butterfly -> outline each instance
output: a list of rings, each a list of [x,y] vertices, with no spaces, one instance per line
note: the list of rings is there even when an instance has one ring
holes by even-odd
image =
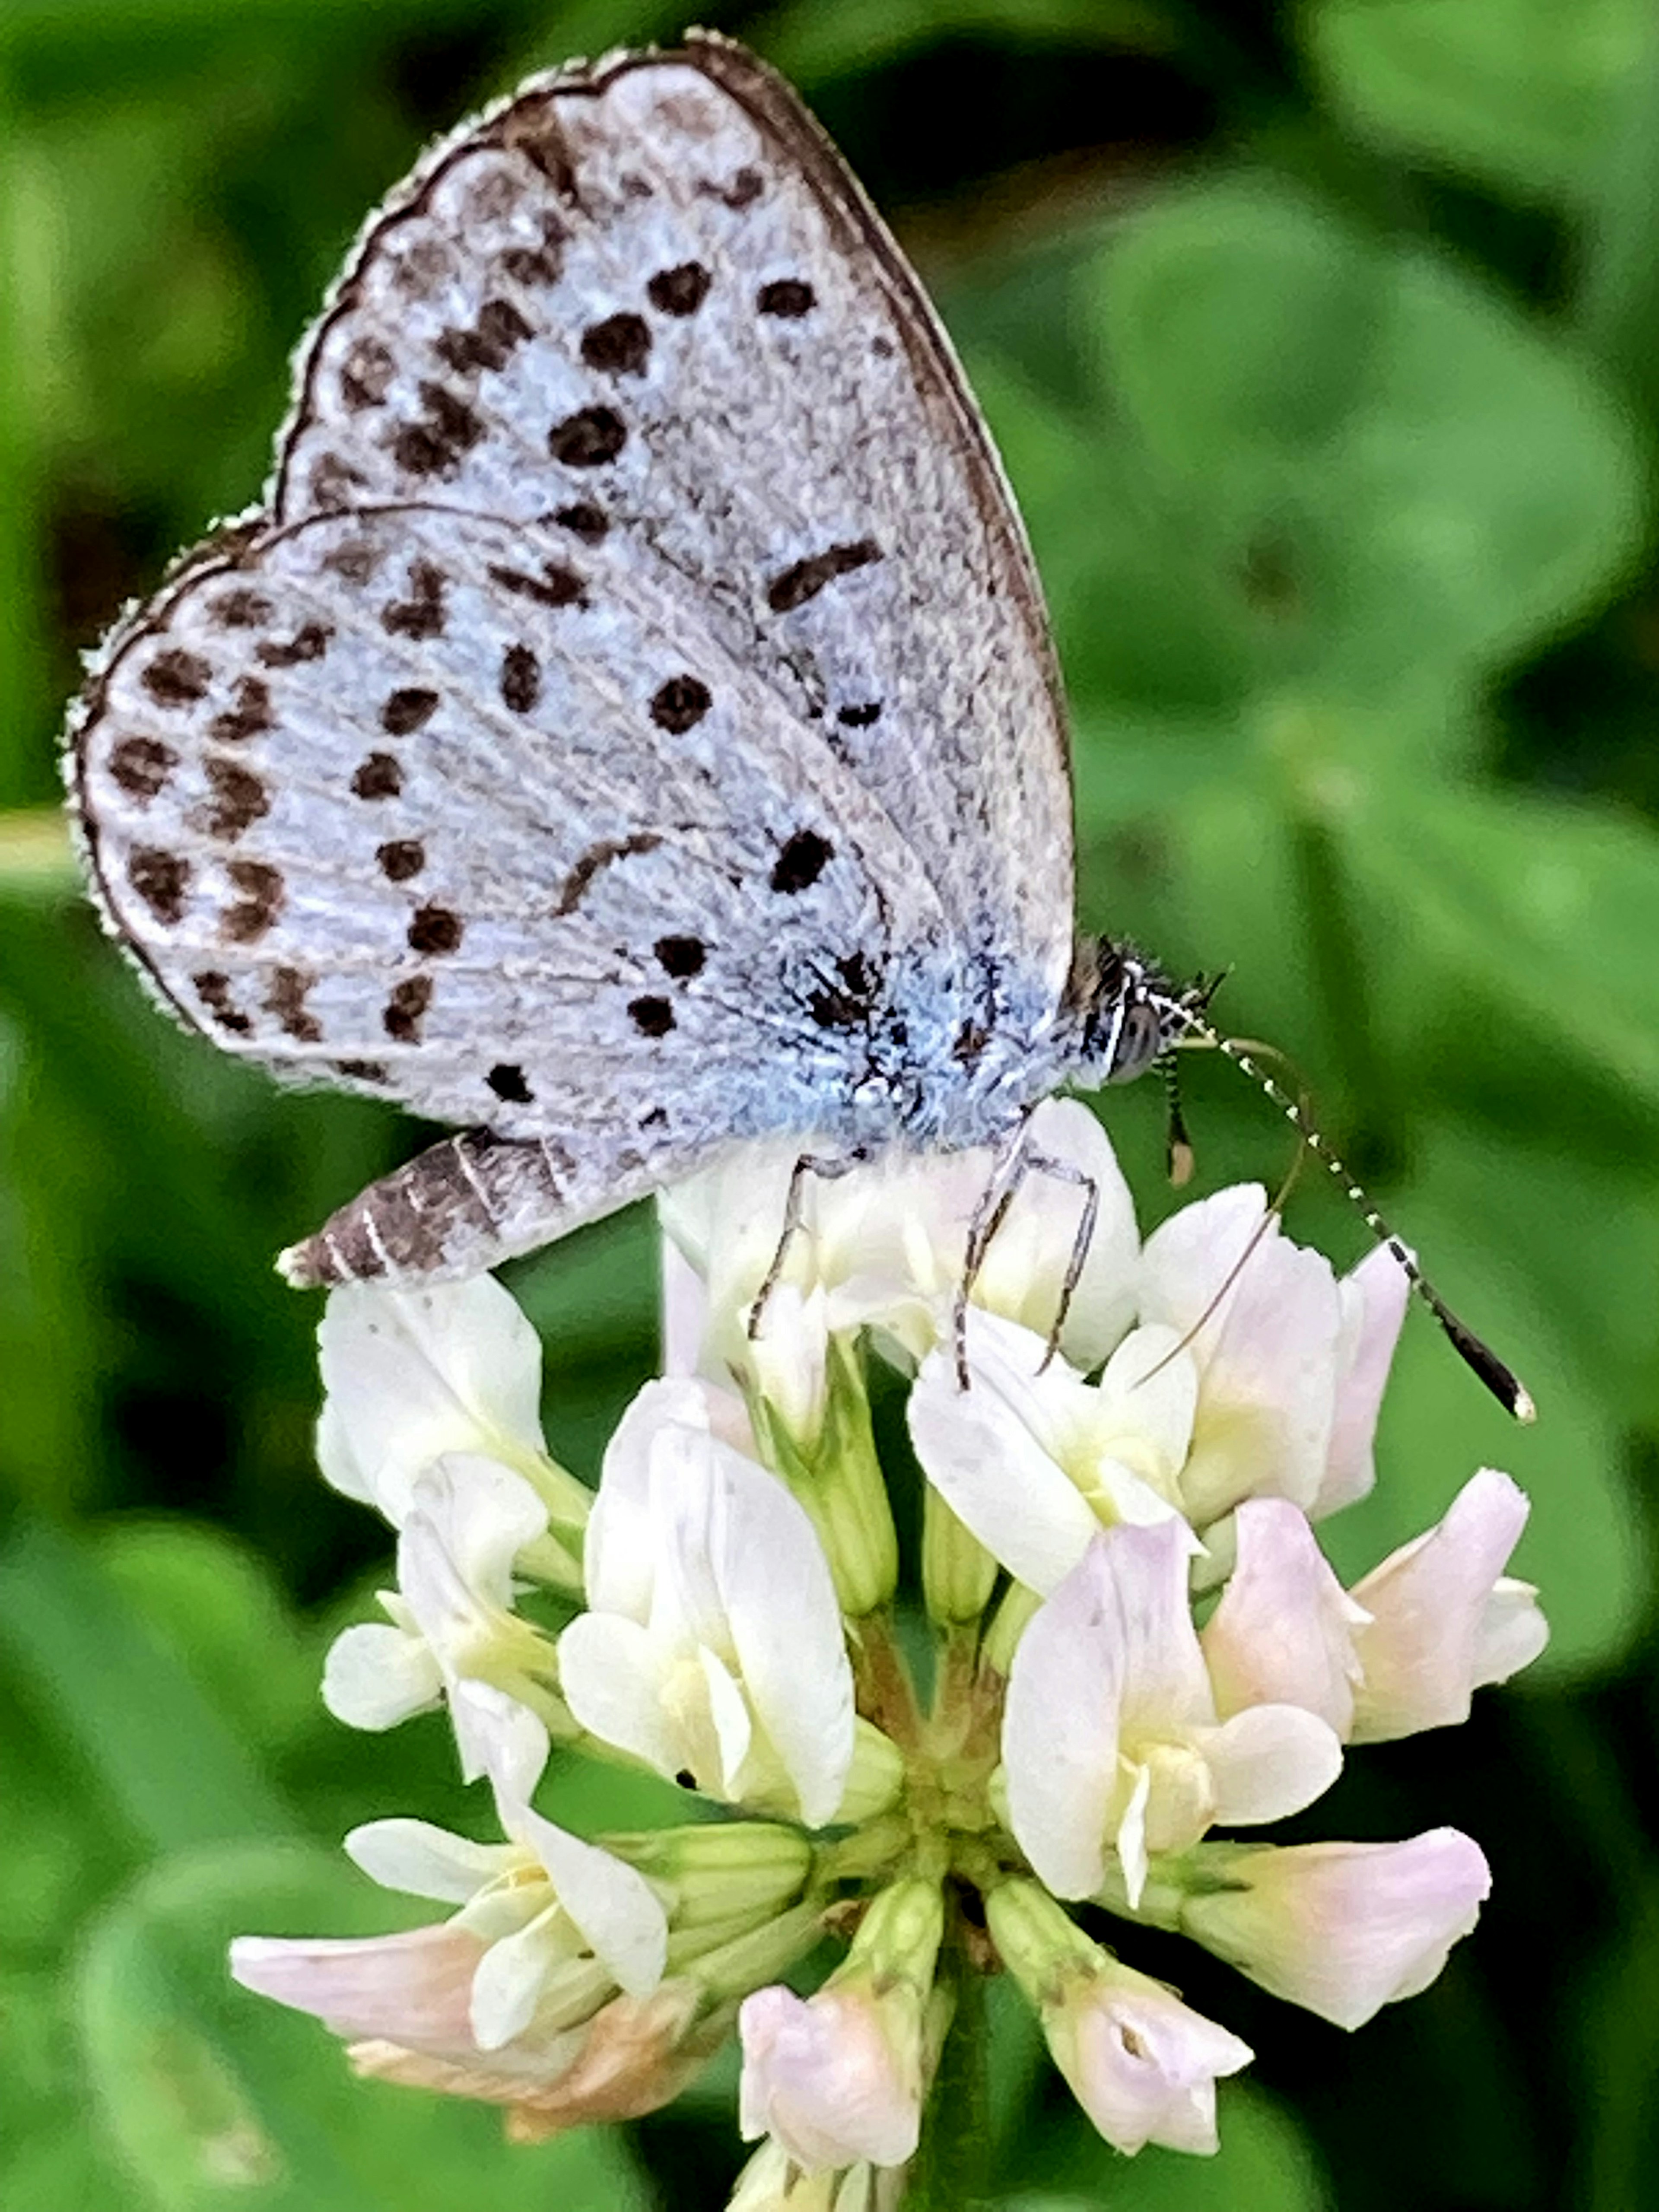
[[[691,1170],[732,1142],[788,1130],[846,1147],[997,1144],[1058,1084],[1129,1076],[1170,1042],[1176,995],[1127,948],[1073,940],[1071,784],[1060,681],[1032,557],[998,459],[948,342],[912,270],[833,147],[786,83],[735,43],[695,33],[679,51],[626,54],[537,80],[437,147],[369,222],[307,345],[265,506],[210,538],[106,644],[74,729],[71,783],[90,879],[107,921],[170,1009],[224,1048],[289,1079],[336,1082],[464,1127],[346,1206],[283,1262],[299,1283],[463,1274],[539,1244]]]
[[[625,53],[538,78],[437,146],[368,222],[306,344],[264,504],[208,538],[104,644],[72,724],[67,770],[88,874],[104,917],[164,1004],[189,1026],[288,1080],[329,1083],[394,1100],[460,1131],[362,1193],[279,1261],[293,1283],[405,1282],[475,1273],[681,1179],[743,1140],[793,1133],[824,1173],[886,1146],[992,1149],[994,1166],[969,1242],[969,1277],[1024,1171],[1065,1171],[1024,1144],[1031,1109],[1056,1089],[1127,1080],[1196,1036],[1244,1064],[1346,1183],[1300,1107],[1205,1021],[1206,988],[1178,989],[1128,945],[1074,935],[1072,780],[1060,676],[1030,545],[985,425],[918,278],[835,149],[787,83],[736,42],[694,32],[678,50]],[[1513,1411],[1530,1407],[1518,1382],[1447,1309],[1360,1193],[1348,1188],[1472,1366]],[[1085,1251],[1094,1194],[1085,1191],[1072,1280]]]

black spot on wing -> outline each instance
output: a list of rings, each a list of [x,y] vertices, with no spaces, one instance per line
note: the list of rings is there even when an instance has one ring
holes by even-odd
[[[419,1041],[421,1022],[429,1006],[433,992],[431,978],[418,975],[398,982],[392,990],[382,1014],[383,1025],[389,1036],[399,1042],[414,1043]]]
[[[411,921],[406,937],[411,950],[428,955],[447,955],[459,950],[464,933],[464,921],[453,911],[434,904],[419,908]]]
[[[834,854],[830,842],[816,831],[803,830],[793,834],[781,848],[769,879],[772,890],[793,896],[814,884]]]
[[[545,562],[539,577],[492,563],[487,570],[492,580],[502,589],[552,608],[586,604],[584,579],[571,568],[556,562]]]
[[[419,422],[401,426],[392,439],[391,453],[398,465],[410,474],[419,476],[444,475],[454,470],[463,455],[478,443],[485,433],[483,419],[463,398],[434,381],[425,381],[418,387],[425,415]]]
[[[446,620],[444,597],[447,581],[445,573],[429,560],[417,558],[410,562],[407,571],[409,596],[405,600],[390,602],[382,609],[381,623],[389,634],[404,636],[419,642],[444,634]]]
[[[514,713],[527,714],[535,707],[542,693],[542,672],[537,655],[521,642],[508,646],[503,655],[498,684],[503,702]]]
[[[767,604],[774,613],[793,611],[815,597],[830,582],[883,558],[880,548],[872,538],[866,538],[836,544],[794,563],[775,577],[767,590]]]
[[[289,640],[265,639],[256,647],[256,656],[264,666],[275,669],[302,665],[324,657],[332,632],[325,624],[313,621],[301,627]]]
[[[237,678],[231,708],[214,716],[210,725],[210,733],[220,742],[235,743],[247,741],[272,729],[276,726],[270,687],[262,678],[246,675]]]
[[[155,703],[167,709],[182,709],[199,701],[205,694],[213,674],[210,664],[201,657],[175,647],[157,653],[141,672],[140,681]]]
[[[321,1024],[305,1005],[306,995],[316,980],[315,976],[291,966],[277,967],[271,975],[265,1003],[268,1010],[276,1018],[284,1033],[297,1042],[307,1043],[321,1042],[323,1033]]]
[[[232,1035],[246,1035],[252,1027],[249,1018],[234,1005],[230,977],[222,971],[210,970],[195,974],[191,979],[201,1002],[217,1025]]]
[[[645,319],[635,313],[617,313],[588,327],[584,332],[580,345],[580,360],[590,369],[614,374],[642,374],[649,358],[652,346],[652,331]]]
[[[152,800],[164,787],[179,759],[178,754],[162,741],[152,736],[137,735],[124,738],[112,749],[108,765],[110,776],[127,795],[142,806]]]
[[[689,935],[666,935],[657,939],[653,948],[655,957],[666,974],[678,980],[688,979],[699,974],[706,963],[706,946],[701,939]]]
[[[676,1025],[673,1008],[668,1000],[659,996],[645,995],[629,1000],[628,1011],[636,1027],[644,1036],[659,1037],[672,1030]]]
[[[756,301],[757,310],[762,314],[781,319],[799,319],[809,313],[816,303],[816,295],[811,286],[802,279],[787,278],[767,283],[759,288]]]
[[[126,873],[130,885],[158,921],[168,927],[176,924],[181,918],[191,876],[189,863],[184,859],[155,848],[135,847],[127,859]]]
[[[448,367],[460,374],[499,370],[505,366],[513,351],[533,335],[531,325],[512,302],[499,297],[485,301],[472,328],[447,327],[435,342],[434,349]]]
[[[647,294],[651,303],[659,312],[682,319],[696,313],[708,295],[713,280],[708,269],[694,261],[655,272],[647,283]]]
[[[596,544],[603,540],[609,528],[608,519],[603,510],[591,502],[581,501],[572,503],[554,512],[552,520],[589,544]]]
[[[422,727],[439,705],[439,694],[434,690],[408,686],[391,692],[382,705],[380,718],[381,726],[389,735],[404,737]]]
[[[585,469],[605,465],[616,460],[627,441],[627,427],[620,416],[608,405],[599,404],[579,410],[554,425],[549,434],[549,448],[554,460],[567,467]]]
[[[222,756],[208,755],[202,764],[211,796],[203,820],[208,834],[217,840],[233,841],[269,812],[271,802],[264,781],[238,761]]]
[[[221,924],[221,936],[229,942],[246,945],[262,938],[279,915],[285,897],[284,878],[276,866],[252,860],[234,860],[227,864],[227,876],[240,896],[227,911]]]
[[[396,797],[402,792],[403,775],[399,763],[392,755],[383,752],[372,752],[359,764],[352,777],[351,788],[356,797],[364,800],[375,800]]]
[[[657,726],[672,734],[684,734],[697,724],[709,710],[713,697],[707,686],[693,674],[683,673],[668,679],[653,696],[650,707],[651,719]]]
[[[533,1095],[527,1084],[522,1067],[515,1064],[498,1063],[489,1071],[485,1079],[489,1089],[504,1103],[527,1104],[533,1103]]]
[[[845,727],[859,729],[871,727],[879,720],[882,711],[882,702],[843,704],[836,709],[836,721]]]
[[[425,846],[420,839],[404,839],[386,842],[377,848],[376,859],[382,873],[389,881],[398,883],[408,881],[421,872],[426,863]]]

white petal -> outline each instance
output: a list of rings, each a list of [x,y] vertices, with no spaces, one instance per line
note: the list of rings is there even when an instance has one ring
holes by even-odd
[[[1360,1316],[1354,1344],[1337,1387],[1334,1419],[1325,1474],[1309,1510],[1315,1518],[1322,1517],[1369,1493],[1375,1481],[1372,1448],[1380,1402],[1410,1295],[1409,1277],[1387,1244],[1376,1246],[1345,1279],[1345,1296],[1359,1299]]]
[[[321,1692],[327,1711],[346,1724],[370,1731],[383,1731],[417,1712],[433,1708],[440,1700],[443,1686],[441,1668],[424,1639],[390,1625],[366,1623],[348,1627],[333,1641],[325,1662]]]
[[[1342,1765],[1342,1746],[1333,1728],[1315,1714],[1291,1704],[1251,1705],[1214,1731],[1205,1731],[1194,1739],[1208,1764],[1215,1791],[1215,1821],[1224,1826],[1257,1825],[1291,1814],[1312,1802],[1334,1784]]]
[[[1080,1559],[1100,1524],[1076,1486],[1034,1433],[1027,1413],[1035,1379],[1014,1359],[1012,1344],[1035,1348],[1030,1365],[1042,1355],[1042,1340],[990,1317],[969,1315],[970,1389],[959,1389],[951,1349],[942,1346],[925,1359],[908,1405],[912,1443],[924,1473],[967,1527],[1018,1580],[1042,1594],[1051,1593]]]
[[[694,1376],[698,1370],[708,1314],[708,1291],[702,1275],[677,1243],[665,1234],[660,1238],[662,1366],[665,1376],[675,1379]]]
[[[708,1431],[708,1402],[702,1386],[688,1377],[647,1382],[625,1410],[606,1448],[599,1492],[589,1521],[584,1543],[584,1578],[589,1606],[643,1622],[649,1615],[657,1547],[657,1534],[652,1503],[651,1470],[657,1439],[667,1430]]]
[[[1146,1526],[1124,1524],[1107,1533],[1103,1540],[1108,1571],[1115,1590],[1119,1633],[1122,1640],[1123,1729],[1126,1735],[1176,1735],[1189,1725],[1209,1725],[1216,1717],[1209,1681],[1192,1619],[1188,1588],[1188,1562],[1199,1547],[1187,1523],[1175,1517]]]
[[[1103,1881],[1107,1820],[1118,1785],[1118,1719],[1124,1684],[1124,1646],[1115,1588],[1106,1560],[1106,1537],[1097,1535],[1079,1563],[1036,1613],[1019,1641],[1012,1666],[1003,1721],[1002,1748],[1010,1826],[1036,1873],[1057,1897],[1080,1898],[1093,1894]]]
[[[744,1691],[720,1656],[702,1645],[697,1652],[720,1761],[720,1793],[732,1802],[742,1796],[746,1780],[740,1772],[753,1745],[754,1723]],[[714,1787],[714,1778],[698,1778],[706,1790]]]
[[[1353,1717],[1353,1686],[1360,1671],[1352,1638],[1368,1616],[1344,1591],[1322,1553],[1301,1509],[1285,1499],[1262,1498],[1243,1501],[1235,1516],[1236,1565],[1200,1638],[1218,1710],[1224,1717],[1257,1704],[1294,1703],[1320,1715],[1341,1736],[1346,1736]]]
[[[353,1495],[371,1496],[394,1526],[401,1523],[410,1484],[427,1464],[447,1449],[540,1457],[544,1449],[539,1419],[540,1346],[535,1332],[510,1295],[488,1275],[404,1293],[353,1284],[332,1291],[319,1332],[319,1358],[328,1407],[318,1438],[324,1474]]]
[[[665,1962],[668,1928],[664,1909],[644,1876],[624,1862],[525,1808],[520,1832],[545,1868],[565,1912],[625,1992],[637,1998],[649,1995],[661,1980]]]
[[[578,1617],[562,1632],[558,1646],[561,1686],[567,1703],[578,1724],[604,1742],[632,1753],[658,1771],[672,1777],[678,1766],[678,1740],[662,1705],[659,1647],[646,1629],[616,1614],[590,1613]]]
[[[481,1844],[418,1819],[392,1818],[365,1824],[348,1832],[343,1847],[353,1862],[380,1886],[405,1893],[463,1904],[520,1857],[512,1844]]]
[[[480,2049],[488,2051],[501,2048],[529,2027],[548,1977],[567,1955],[556,1929],[556,1907],[550,1905],[521,1929],[491,1943],[480,1960],[472,1983],[470,2014],[472,2033]]]
[[[1265,1200],[1259,1186],[1242,1186],[1182,1209],[1153,1233],[1143,1255],[1141,1316],[1186,1331],[1196,1325],[1213,1298],[1219,1301],[1190,1346],[1201,1377],[1192,1451],[1182,1481],[1186,1510],[1201,1527],[1249,1495],[1280,1495],[1310,1504],[1324,1479],[1334,1415],[1338,1355],[1343,1341],[1343,1310],[1328,1261],[1285,1239],[1273,1221],[1250,1249],[1262,1220]],[[1220,1288],[1248,1249],[1230,1288]]]
[[[404,1536],[407,1543],[417,1522],[445,1551],[460,1578],[482,1602],[507,1608],[513,1601],[512,1565],[518,1553],[547,1531],[548,1508],[527,1480],[498,1461],[466,1452],[444,1454],[417,1479],[411,1491]]]
[[[1067,1357],[1084,1369],[1097,1366],[1126,1331],[1133,1316],[1139,1247],[1133,1200],[1105,1130],[1095,1115],[1079,1100],[1044,1101],[1032,1117],[1028,1137],[1034,1150],[1066,1161],[1094,1182],[1098,1196],[1098,1211],[1084,1268],[1073,1296],[1061,1341]],[[1027,1176],[987,1254],[974,1292],[975,1302],[1048,1336],[1079,1225],[1085,1194],[1081,1188],[1049,1175],[1034,1172]]]
[[[714,1533],[712,1550],[738,1670],[754,1712],[784,1764],[799,1798],[801,1819],[809,1827],[830,1821],[842,1799],[854,1750],[854,1694],[842,1625],[830,1568],[807,1514],[781,1483],[729,1449],[715,1444],[724,1493]]]

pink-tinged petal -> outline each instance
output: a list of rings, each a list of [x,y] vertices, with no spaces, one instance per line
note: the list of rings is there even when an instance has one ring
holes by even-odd
[[[240,1937],[230,1948],[230,1971],[241,1986],[288,2006],[316,2015],[337,2034],[353,2037],[393,2037],[409,2047],[463,2059],[475,2053],[468,2021],[471,1983],[485,1947],[471,1933],[446,1923],[384,1937],[343,1940]]]
[[[1306,1505],[1317,1494],[1324,1475],[1332,1431],[1342,1314],[1334,1279],[1323,1256],[1292,1244],[1271,1221],[1252,1246],[1263,1221],[1266,1199],[1258,1186],[1241,1186],[1181,1210],[1155,1232],[1142,1255],[1141,1317],[1187,1334],[1216,1303],[1189,1347],[1201,1377],[1192,1448],[1182,1480],[1184,1509],[1200,1528],[1249,1495],[1281,1495]]]
[[[1550,1631],[1538,1605],[1538,1592],[1534,1584],[1501,1577],[1495,1584],[1482,1618],[1474,1655],[1474,1684],[1476,1687],[1504,1681],[1532,1662],[1547,1646]]]
[[[536,1460],[545,1453],[539,1417],[541,1349],[536,1333],[511,1296],[488,1275],[404,1292],[353,1284],[331,1291],[318,1337],[326,1402],[319,1432],[319,1456],[325,1477],[349,1495],[373,1501],[395,1526],[402,1522],[410,1486],[423,1468],[445,1451],[476,1451]]]
[[[1260,1498],[1242,1502],[1235,1516],[1236,1564],[1218,1603],[1200,1637],[1218,1711],[1224,1717],[1265,1704],[1296,1704],[1318,1715],[1345,1738],[1352,1721],[1354,1686],[1360,1672],[1353,1645],[1354,1632],[1368,1616],[1344,1591],[1321,1551],[1302,1510],[1287,1500]]]
[[[1388,1245],[1376,1247],[1344,1279],[1344,1300],[1358,1303],[1359,1312],[1354,1343],[1336,1389],[1334,1414],[1324,1475],[1309,1510],[1319,1519],[1368,1494],[1374,1484],[1373,1443],[1380,1404],[1410,1295],[1409,1277]]]
[[[356,2070],[364,2075],[508,2106],[507,2133],[512,2142],[532,2142],[578,2125],[635,2118],[667,2104],[700,2071],[727,2026],[728,2015],[717,2009],[708,2023],[698,2022],[701,1992],[694,1981],[665,1984],[647,2000],[617,1997],[574,2031],[537,2032],[484,2057],[476,2051],[447,2060],[422,2055],[388,2039],[354,2044],[349,2054]]]
[[[969,1316],[970,1389],[958,1388],[951,1351],[941,1346],[925,1359],[909,1400],[908,1425],[921,1469],[959,1518],[1016,1578],[1038,1592],[1050,1593],[1079,1561],[1099,1525],[1091,1507],[1039,1437],[1031,1401],[1039,1386],[1014,1355],[1013,1325],[975,1314]],[[1021,1329],[1017,1339],[1034,1369],[1044,1349],[1040,1340]]]
[[[744,2059],[739,2095],[739,2124],[745,2141],[768,2132],[808,2171],[839,2170],[862,2160],[880,2166],[900,2166],[916,2151],[920,2126],[920,2081],[902,2078],[874,2006],[830,1990],[805,2002],[781,1986],[757,1990],[744,2000],[738,2014]]]
[[[1067,2007],[1066,2017],[1047,2021],[1050,2049],[1079,2103],[1100,2134],[1118,2150],[1133,2155],[1150,2142],[1200,2155],[1217,2150],[1215,2081],[1248,2065],[1253,2054],[1242,2040],[1189,2008],[1164,1986],[1127,1968],[1112,1966]]]
[[[335,1639],[325,1660],[322,1684],[323,1702],[329,1711],[346,1725],[380,1733],[441,1702],[444,1675],[426,1640],[398,1626],[368,1622],[347,1628]]]
[[[525,1806],[514,1818],[514,1831],[534,1852],[548,1874],[564,1912],[624,1991],[635,1997],[647,1996],[661,1981],[665,1964],[668,1929],[665,1910],[650,1885],[636,1869],[612,1854],[568,1832]]]
[[[1034,1869],[1056,1897],[1081,1898],[1094,1894],[1104,1880],[1106,1824],[1119,1786],[1119,1713],[1125,1687],[1125,1646],[1117,1592],[1106,1558],[1107,1538],[1097,1534],[1083,1558],[1039,1608],[1024,1632],[1012,1662],[1004,1714],[1002,1747],[1010,1826]]]
[[[1195,1741],[1208,1765],[1214,1793],[1213,1820],[1223,1826],[1257,1825],[1288,1816],[1316,1801],[1336,1779],[1342,1765],[1342,1746],[1332,1726],[1314,1713],[1295,1705],[1259,1705],[1239,1712],[1218,1729],[1200,1733]]]
[[[605,1743],[629,1753],[661,1773],[674,1774],[678,1763],[678,1740],[660,1695],[658,1647],[648,1632],[637,1623],[611,1613],[587,1613],[571,1622],[560,1637],[558,1649],[561,1684],[569,1710],[580,1726]]]
[[[1498,1596],[1503,1570],[1523,1528],[1529,1508],[1524,1494],[1505,1474],[1484,1468],[1468,1481],[1437,1528],[1402,1547],[1355,1587],[1352,1595],[1371,1618],[1356,1634],[1356,1648],[1364,1674],[1356,1698],[1354,1741],[1382,1741],[1467,1719],[1474,1687],[1503,1676],[1488,1672],[1496,1656],[1523,1664],[1542,1649],[1547,1632],[1541,1615],[1513,1595],[1513,1586]],[[1491,1633],[1495,1605],[1500,1633]]]
[[[1410,1996],[1428,1986],[1443,1967],[1452,1945],[1472,1930],[1490,1887],[1490,1870],[1477,1844],[1456,1830],[1441,1828],[1394,1844],[1323,1844],[1239,1850],[1226,1864],[1227,1886],[1188,1892],[1180,1909],[1182,1929],[1275,1994],[1349,2030],[1361,2026],[1384,2004]]]
[[[355,1863],[380,1886],[408,1894],[464,1905],[520,1856],[512,1845],[479,1844],[417,1819],[391,1818],[364,1824],[350,1831],[343,1839],[343,1849]]]

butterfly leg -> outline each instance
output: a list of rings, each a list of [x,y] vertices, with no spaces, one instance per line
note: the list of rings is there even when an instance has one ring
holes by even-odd
[[[967,1310],[971,1294],[990,1246],[1022,1184],[1030,1174],[1043,1175],[1083,1190],[1085,1196],[1039,1373],[1045,1371],[1054,1355],[1092,1241],[1100,1204],[1099,1183],[1072,1163],[1033,1148],[1025,1141],[1029,1116],[1021,1120],[1004,1139],[969,1227],[963,1276],[953,1312],[953,1337],[957,1386],[964,1390],[970,1387],[966,1353]]]
[[[836,1181],[869,1160],[868,1150],[860,1146],[840,1156],[803,1154],[795,1162],[788,1184],[783,1224],[778,1243],[748,1316],[745,1334],[751,1343],[757,1339],[766,1308],[780,1282],[793,1240],[805,1226],[805,1188],[809,1176],[825,1181]]]

